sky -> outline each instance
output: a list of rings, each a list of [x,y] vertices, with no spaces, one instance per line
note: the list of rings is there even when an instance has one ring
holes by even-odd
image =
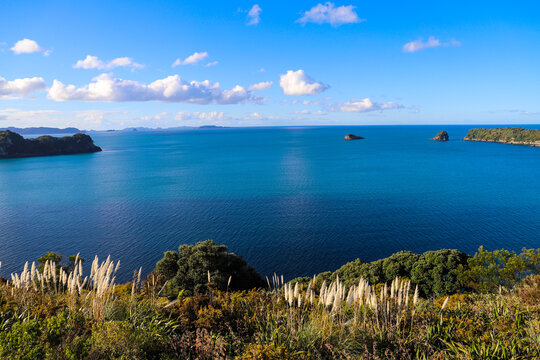
[[[238,126],[485,124],[540,124],[540,1],[348,1],[340,2],[286,1],[30,1],[0,1],[0,127],[51,126],[101,130],[131,127],[169,127],[211,125]]]

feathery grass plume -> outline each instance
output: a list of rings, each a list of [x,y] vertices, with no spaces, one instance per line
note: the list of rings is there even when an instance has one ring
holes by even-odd
[[[103,320],[105,313],[105,307],[113,295],[115,280],[115,275],[119,267],[120,261],[117,262],[116,267],[115,266],[109,255],[105,261],[100,264],[97,256],[95,256],[91,269],[90,280],[91,291],[89,294],[91,297],[93,317],[97,320]]]
[[[443,310],[446,306],[449,300],[449,299],[448,295],[442,305],[441,310]]]

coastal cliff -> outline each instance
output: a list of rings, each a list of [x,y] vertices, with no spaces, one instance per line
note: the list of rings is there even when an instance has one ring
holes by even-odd
[[[533,146],[540,147],[540,129],[535,129],[513,128],[509,127],[507,128],[478,128],[470,129],[467,135],[463,140],[472,141],[497,142],[501,143]]]
[[[101,148],[95,145],[91,137],[82,133],[78,133],[72,136],[68,136],[59,138],[46,135],[38,137],[34,139],[26,139],[14,132],[7,130],[5,131],[0,131],[0,158],[11,158],[70,154],[100,152]]]

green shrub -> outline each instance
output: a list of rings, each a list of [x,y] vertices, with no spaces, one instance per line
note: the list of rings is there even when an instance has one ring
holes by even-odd
[[[260,275],[239,256],[228,252],[226,245],[217,245],[211,239],[192,245],[181,245],[177,252],[167,251],[162,259],[156,265],[155,273],[161,276],[164,281],[169,281],[169,285],[166,291],[169,297],[175,298],[181,290],[201,292],[207,291],[208,273],[210,274],[211,283],[219,290],[245,290],[257,287],[264,287],[265,283]]]

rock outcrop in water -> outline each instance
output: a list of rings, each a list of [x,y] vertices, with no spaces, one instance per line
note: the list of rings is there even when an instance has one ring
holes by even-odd
[[[440,141],[448,141],[449,139],[448,133],[447,132],[443,130],[444,131],[440,131],[435,137],[431,138],[431,140]]]
[[[4,131],[0,131],[0,158],[11,158],[26,157],[70,154],[98,152],[102,150],[100,147],[96,146],[90,136],[82,133],[78,133],[72,136],[68,136],[59,138],[46,135],[31,139],[26,139],[14,132],[8,130]]]
[[[344,139],[347,140],[355,140],[364,139],[363,137],[352,134],[347,134]]]

